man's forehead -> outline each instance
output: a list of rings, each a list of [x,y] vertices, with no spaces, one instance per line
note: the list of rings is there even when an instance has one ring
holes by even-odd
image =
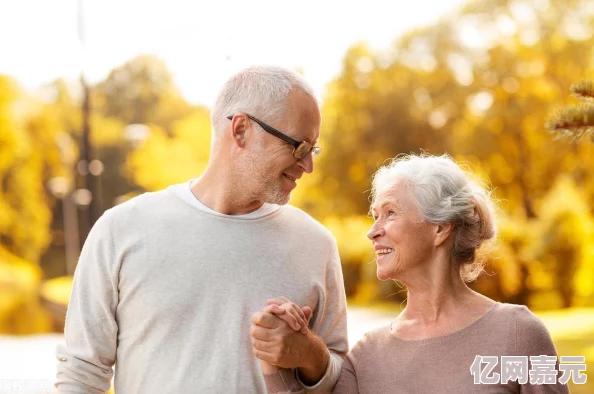
[[[301,141],[306,141],[310,143],[315,144],[318,140],[320,136],[320,127],[319,122],[317,125],[306,122],[296,122],[293,127],[287,130],[287,134],[296,140]]]
[[[316,100],[307,93],[298,89],[291,92],[292,98],[290,101],[290,108],[287,117],[287,122],[288,126],[295,135],[295,139],[307,141],[311,143],[317,142],[320,136],[321,116],[319,107]]]

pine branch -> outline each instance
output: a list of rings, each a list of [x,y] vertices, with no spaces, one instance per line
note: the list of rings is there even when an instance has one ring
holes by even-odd
[[[572,85],[570,89],[572,93],[580,99],[588,101],[594,101],[594,84],[590,81],[582,81]]]
[[[547,122],[546,126],[549,131],[556,134],[562,138],[569,138],[575,140],[581,140],[588,137],[594,143],[594,105],[582,104],[569,106],[556,111]]]

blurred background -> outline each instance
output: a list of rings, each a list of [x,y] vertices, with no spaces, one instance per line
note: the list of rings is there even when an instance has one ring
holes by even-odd
[[[54,376],[54,347],[59,343],[77,257],[90,227],[102,212],[137,195],[199,176],[207,163],[210,144],[209,107],[222,83],[233,73],[252,64],[276,64],[299,70],[313,85],[322,103],[323,128],[320,143],[324,150],[312,175],[304,178],[291,200],[327,226],[338,239],[349,303],[351,345],[368,329],[387,322],[404,307],[405,289],[392,282],[376,280],[373,250],[365,235],[372,222],[367,214],[371,174],[389,158],[408,152],[448,153],[491,185],[499,202],[499,240],[486,256],[488,271],[471,286],[495,300],[528,305],[547,324],[561,355],[584,355],[590,372],[594,365],[594,127],[582,129],[582,138],[569,138],[564,130],[564,114],[576,104],[569,87],[583,80],[594,80],[594,0],[506,0],[324,1],[304,0],[298,3],[267,0],[202,2],[178,1],[1,1],[0,5],[0,392],[49,392]],[[594,378],[584,386],[571,385],[574,393],[594,393]]]

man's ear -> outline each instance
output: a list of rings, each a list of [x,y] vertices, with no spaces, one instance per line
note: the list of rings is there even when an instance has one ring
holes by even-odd
[[[450,236],[454,230],[455,226],[451,223],[436,223],[434,231],[434,246],[438,247],[442,245]]]
[[[239,113],[232,117],[231,122],[230,132],[232,136],[232,140],[240,147],[245,147],[246,132],[249,126],[249,120],[245,114]]]

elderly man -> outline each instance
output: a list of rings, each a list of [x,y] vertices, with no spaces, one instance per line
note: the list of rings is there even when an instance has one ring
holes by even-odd
[[[251,324],[257,325],[262,336],[260,357],[294,374],[307,391],[328,392],[336,381],[348,346],[346,332],[346,303],[336,242],[326,229],[301,210],[286,204],[301,175],[313,172],[313,159],[322,150],[315,146],[320,130],[319,106],[310,88],[297,74],[277,67],[252,67],[238,73],[225,84],[212,111],[213,140],[209,164],[200,178],[153,193],[146,193],[107,211],[91,230],[78,263],[65,328],[66,346],[57,348],[58,370],[56,386],[60,392],[104,393],[109,389],[115,364],[115,389],[117,394],[214,393],[261,393],[266,391],[258,359],[252,354]],[[311,316],[308,327],[296,327],[297,319],[291,320],[291,301],[304,309],[308,316],[301,315],[301,324]],[[266,346],[267,329],[274,333],[275,341]],[[266,306],[266,299],[278,304]]]

